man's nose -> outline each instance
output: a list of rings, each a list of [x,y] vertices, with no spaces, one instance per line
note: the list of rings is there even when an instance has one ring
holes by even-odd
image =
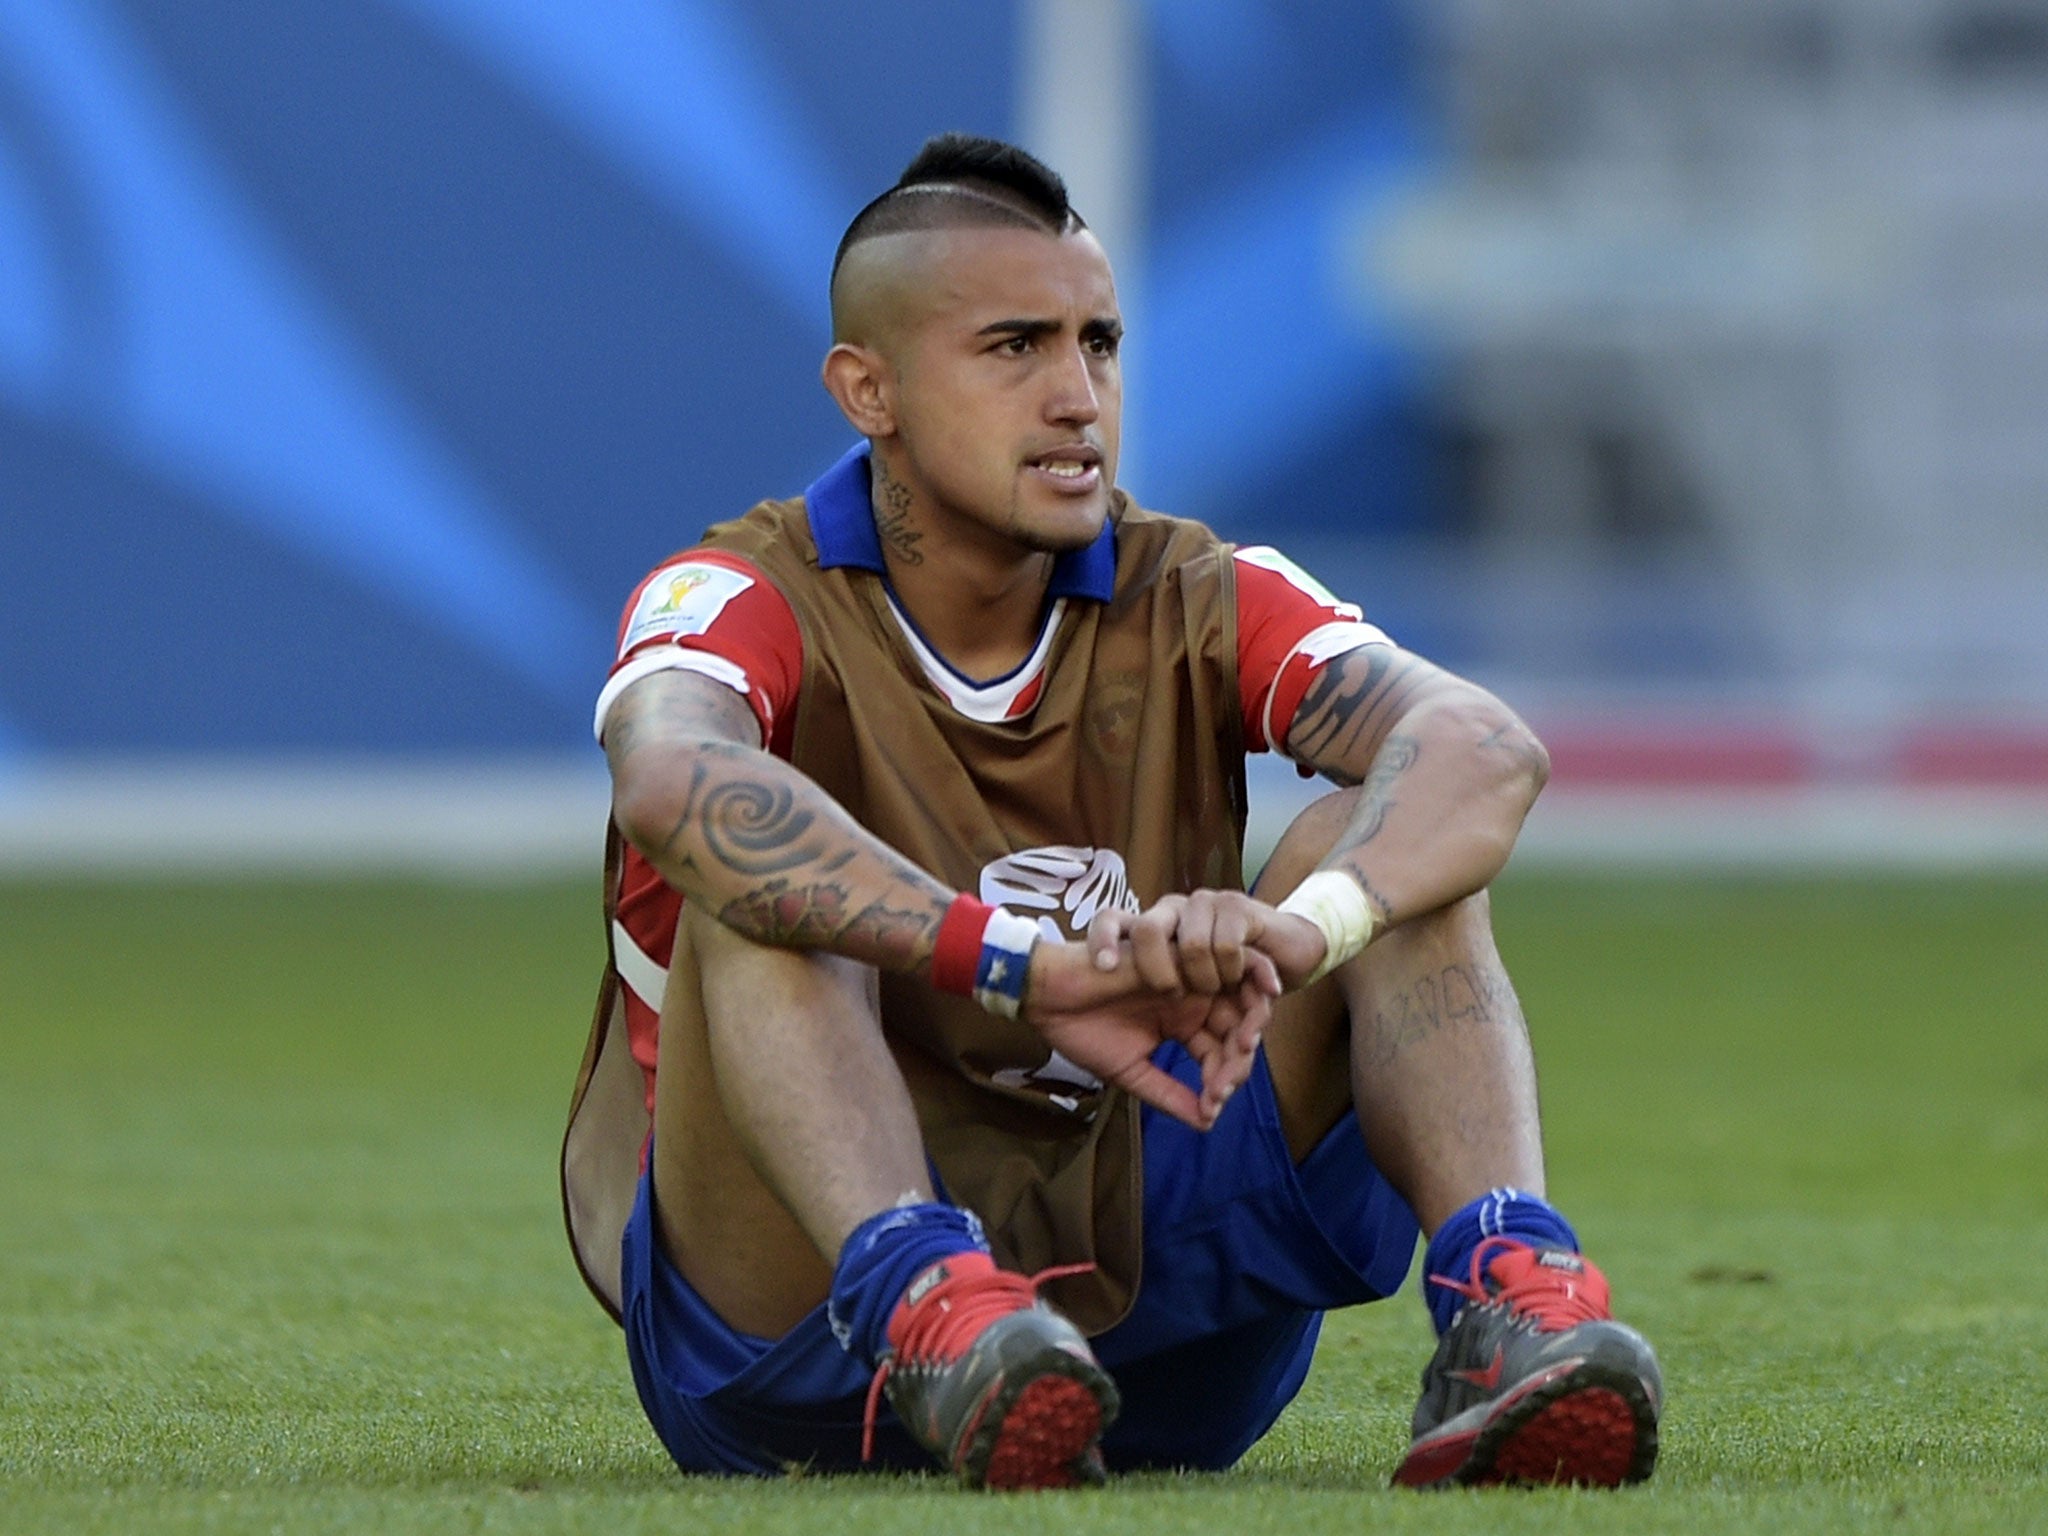
[[[1085,351],[1077,345],[1065,351],[1054,380],[1052,393],[1048,401],[1048,417],[1057,421],[1090,424],[1100,416],[1100,405],[1095,381]]]

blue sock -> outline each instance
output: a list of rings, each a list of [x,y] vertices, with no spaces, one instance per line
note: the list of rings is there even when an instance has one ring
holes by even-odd
[[[1463,1281],[1469,1277],[1474,1252],[1485,1238],[1504,1235],[1532,1245],[1578,1251],[1578,1240],[1568,1221],[1542,1198],[1502,1186],[1452,1213],[1430,1240],[1424,1254],[1424,1298],[1439,1335],[1446,1331],[1465,1298],[1457,1291],[1430,1281],[1429,1276],[1440,1275]]]
[[[887,1209],[858,1226],[845,1242],[833,1277],[828,1304],[828,1318],[841,1346],[871,1364],[886,1350],[886,1326],[905,1289],[919,1273],[952,1255],[968,1251],[986,1253],[990,1250],[978,1216],[968,1210],[936,1202]]]

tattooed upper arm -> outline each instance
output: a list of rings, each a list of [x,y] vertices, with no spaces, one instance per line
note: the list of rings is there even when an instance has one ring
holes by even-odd
[[[1327,663],[1316,674],[1298,708],[1285,739],[1288,755],[1343,785],[1362,783],[1398,721],[1418,704],[1445,690],[1466,686],[1449,673],[1418,656],[1391,644],[1364,645]]]
[[[611,707],[604,725],[604,748],[616,782],[624,775],[630,760],[650,746],[678,747],[713,741],[752,747],[761,745],[760,725],[747,702],[725,684],[691,671],[671,669],[644,676],[626,688]]]

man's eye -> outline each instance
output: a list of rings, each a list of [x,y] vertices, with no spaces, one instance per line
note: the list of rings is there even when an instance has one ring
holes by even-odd
[[[1028,353],[1032,346],[1032,339],[1024,335],[1015,335],[1004,340],[998,349],[1009,355],[1020,356]]]

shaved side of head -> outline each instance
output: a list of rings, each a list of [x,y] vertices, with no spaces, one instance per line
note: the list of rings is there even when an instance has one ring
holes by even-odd
[[[892,188],[868,204],[851,222],[835,254],[830,290],[834,342],[880,343],[902,318],[906,299],[913,290],[922,241],[894,238],[972,228],[1010,228],[1034,230],[1057,237],[1086,226],[1069,204],[1063,180],[1027,152],[1001,141],[950,133],[929,140]]]

